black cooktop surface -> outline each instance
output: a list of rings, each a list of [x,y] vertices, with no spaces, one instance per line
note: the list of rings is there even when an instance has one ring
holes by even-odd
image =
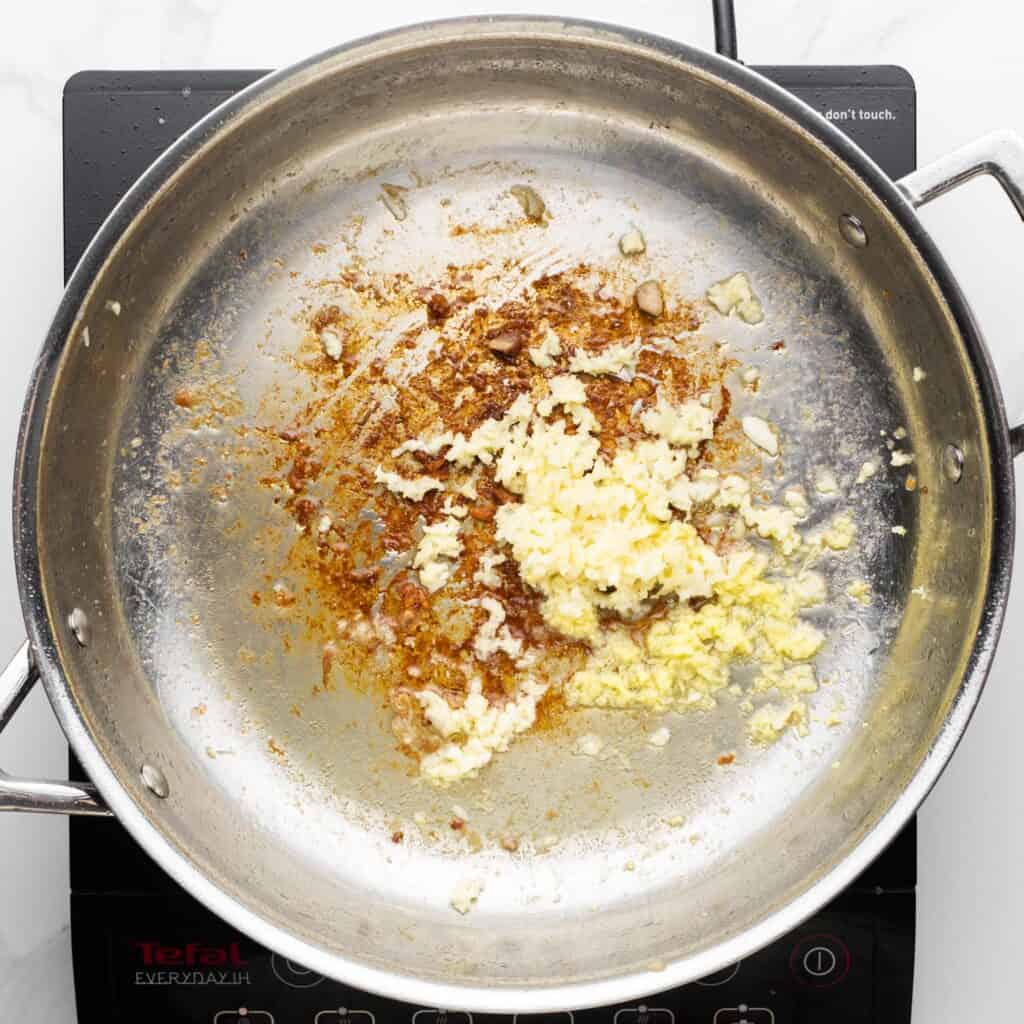
[[[352,1017],[352,1024],[497,1024],[499,1018],[407,1005],[353,990],[269,953],[200,906],[145,855],[115,820],[75,819],[71,823],[72,940],[79,1024],[334,1024]],[[530,1017],[539,1024],[685,1024],[690,1021],[711,1024],[906,1024],[910,1020],[913,968],[917,832],[913,821],[889,849],[843,895],[793,933],[745,961],[701,982],[626,1005]],[[64,95],[64,260],[66,276],[116,201],[156,157],[195,121],[264,72],[85,72],[69,80]],[[915,85],[904,70],[892,67],[779,67],[758,69],[805,100],[844,130],[894,178],[916,165]],[[72,757],[72,778],[84,777]]]

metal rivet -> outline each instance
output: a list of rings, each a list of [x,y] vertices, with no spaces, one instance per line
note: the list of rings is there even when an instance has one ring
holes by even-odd
[[[959,482],[963,474],[964,454],[960,448],[952,444],[948,444],[944,449],[942,455],[942,468],[946,478],[955,483]]]
[[[854,215],[845,213],[840,215],[838,222],[840,232],[845,241],[852,246],[858,248],[867,247],[869,239],[863,223]]]
[[[141,778],[145,786],[156,796],[162,799],[166,798],[169,794],[169,785],[163,772],[158,768],[152,765],[144,764],[140,772]]]
[[[67,619],[68,626],[80,646],[85,647],[89,644],[91,637],[91,630],[87,615],[82,609],[76,607],[72,610]]]

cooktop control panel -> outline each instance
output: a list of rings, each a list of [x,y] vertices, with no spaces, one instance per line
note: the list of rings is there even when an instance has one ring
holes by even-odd
[[[196,903],[151,862],[115,820],[71,820],[72,940],[79,1024],[456,1024],[906,1024],[910,1019],[913,967],[916,846],[913,823],[845,894],[799,929],[753,956],[695,984],[617,1006],[571,1012],[503,1017],[404,1004],[350,989],[262,949]],[[259,78],[263,72],[143,72],[84,72],[68,81],[63,99],[65,273],[69,273],[111,208],[146,167],[185,130],[235,92]],[[852,137],[894,178],[909,172],[916,164],[915,89],[907,72],[894,67],[777,67],[757,69],[803,99]],[[84,777],[72,757],[71,778]]]
[[[913,893],[852,893],[776,944],[695,984],[617,1006],[537,1015],[476,1014],[395,1002],[348,988],[260,947],[183,896],[141,898],[136,894],[75,894],[72,910],[76,989],[82,1024],[94,1021],[157,1024],[459,1024],[782,1024],[789,1022],[856,1024],[875,1021],[909,1022],[909,988],[912,971],[914,904]]]

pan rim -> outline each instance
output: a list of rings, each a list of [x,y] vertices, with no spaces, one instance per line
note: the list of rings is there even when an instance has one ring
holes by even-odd
[[[637,30],[575,18],[504,15],[437,20],[397,29],[343,44],[258,80],[207,115],[170,147],[134,184],[104,222],[71,275],[33,371],[22,416],[13,497],[15,558],[23,615],[46,692],[62,728],[77,756],[120,822],[168,874],[215,913],[271,949],[314,970],[357,987],[407,1002],[495,1013],[567,1010],[618,1002],[690,982],[741,959],[790,932],[845,888],[894,838],[936,782],[962,736],[983,689],[1001,629],[1010,581],[1014,540],[1014,493],[1011,448],[1003,403],[989,355],[965,299],[940,252],[897,187],[863,151],[810,107],[759,74],[723,57]],[[377,58],[393,51],[487,36],[575,39],[581,43],[623,49],[692,68],[764,102],[823,145],[880,200],[907,236],[948,307],[959,330],[979,388],[992,461],[993,496],[992,555],[981,625],[954,701],[926,757],[900,796],[838,863],[789,902],[746,931],[697,954],[651,970],[543,986],[449,983],[393,971],[325,950],[268,921],[202,874],[185,852],[150,819],[145,803],[130,794],[102,753],[72,697],[61,666],[55,628],[45,607],[37,525],[41,446],[58,367],[90,290],[127,230],[192,158],[249,112],[328,64]]]

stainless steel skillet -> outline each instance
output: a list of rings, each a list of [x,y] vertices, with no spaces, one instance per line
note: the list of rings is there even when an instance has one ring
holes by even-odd
[[[967,723],[991,659],[1007,591],[1013,539],[1012,442],[982,342],[955,284],[912,209],[975,173],[995,173],[1021,211],[1022,145],[1010,135],[987,139],[894,186],[848,141],[800,103],[739,65],[627,30],[553,20],[498,19],[425,25],[353,44],[261,81],[197,126],[141,180],[103,228],[74,275],[41,355],[26,406],[15,493],[16,545],[29,643],[2,679],[2,724],[39,673],[68,737],[99,790],[3,779],[3,807],[114,813],[172,875],[213,910],[284,955],[357,986],[432,1005],[522,1011],[607,1003],[701,977],[786,932],[837,892],[883,848],[930,788]],[[826,463],[839,473],[863,538],[842,572],[871,580],[877,596],[869,614],[833,608],[826,664],[847,707],[842,725],[778,745],[727,776],[710,769],[712,751],[739,743],[730,718],[679,720],[668,757],[643,749],[644,722],[627,719],[614,726],[634,765],[598,800],[585,796],[594,769],[567,754],[573,738],[537,737],[476,783],[442,794],[409,784],[372,700],[345,691],[300,728],[287,721],[301,669],[276,657],[239,609],[254,574],[255,503],[242,487],[214,513],[207,494],[221,479],[212,467],[170,497],[159,489],[159,467],[203,453],[216,468],[220,435],[199,430],[168,451],[170,400],[197,358],[217,358],[245,401],[258,397],[282,370],[267,354],[286,346],[298,287],[273,261],[312,273],[311,244],[360,211],[365,243],[381,266],[429,267],[449,256],[429,217],[443,192],[481,212],[515,172],[542,182],[554,214],[547,245],[596,254],[626,214],[642,217],[658,259],[694,291],[740,266],[760,282],[772,331],[788,343],[781,359],[727,324],[722,338],[765,370],[761,406],[791,440],[787,472],[799,477]],[[390,843],[394,819],[441,818],[452,802],[468,807],[481,830],[497,829],[511,812],[524,828],[554,834],[551,852],[531,857]],[[855,471],[896,425],[906,427],[916,458],[918,489],[909,493],[894,476],[856,490]],[[397,226],[376,198],[380,184],[412,170],[408,217]],[[467,871],[487,877],[485,895],[466,918],[451,913],[447,895]],[[297,762],[285,768],[266,750],[266,734],[288,727]]]

